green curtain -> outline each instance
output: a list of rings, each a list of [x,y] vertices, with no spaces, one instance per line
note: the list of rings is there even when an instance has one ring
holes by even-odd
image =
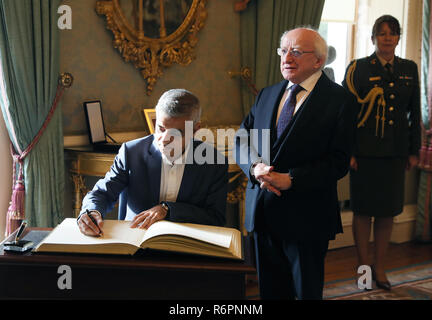
[[[0,100],[3,114],[12,144],[17,151],[23,150],[29,145],[40,129],[50,110],[56,95],[57,81],[59,74],[59,30],[57,26],[58,15],[57,10],[62,0],[0,0],[0,54],[4,85],[7,96]],[[63,219],[64,185],[64,162],[62,117],[60,105],[56,110],[42,137],[24,160],[24,173],[26,194],[25,201],[25,216],[30,226],[43,227],[53,227]]]
[[[241,13],[241,57],[242,67],[249,67],[252,72],[252,82],[254,82],[258,90],[281,81],[282,79],[279,66],[280,59],[275,50],[279,47],[280,38],[283,32],[294,28],[298,26],[309,26],[315,28],[319,27],[320,22],[325,0],[253,0],[248,5],[247,9]],[[242,104],[244,116],[248,113],[254,101],[255,97],[245,84],[242,88]]]
[[[430,72],[432,71],[430,67],[430,44],[432,39],[430,37],[430,24],[431,16],[430,14],[431,0],[423,0],[423,16],[422,39],[422,62],[420,79],[421,83],[421,100],[422,118],[425,130],[430,130],[429,108],[432,106],[428,106],[428,98],[431,93],[430,90],[430,84],[428,80]],[[432,239],[431,209],[432,193],[432,173],[421,169],[418,193],[418,208],[415,231],[415,239],[419,241],[431,241]]]

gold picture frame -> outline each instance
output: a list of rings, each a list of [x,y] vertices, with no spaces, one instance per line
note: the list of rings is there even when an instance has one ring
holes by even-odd
[[[153,108],[145,108],[143,110],[147,124],[149,131],[150,134],[152,134],[155,132],[156,118],[156,110]]]
[[[198,42],[198,32],[203,28],[208,15],[206,7],[207,0],[174,0],[166,1],[120,0],[97,0],[96,5],[96,11],[98,15],[105,16],[106,26],[113,34],[113,47],[118,50],[125,62],[133,64],[146,81],[146,93],[150,96],[157,81],[163,74],[164,69],[175,64],[187,66],[196,58],[196,49]],[[150,13],[147,6],[150,2],[156,5]]]

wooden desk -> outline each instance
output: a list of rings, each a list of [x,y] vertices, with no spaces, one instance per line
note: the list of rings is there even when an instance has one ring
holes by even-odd
[[[70,162],[70,167],[69,171],[73,182],[73,213],[76,218],[80,212],[83,196],[89,191],[85,184],[85,176],[103,177],[110,169],[116,154],[112,153],[93,151],[92,146],[83,146],[81,147],[71,147],[65,149],[66,159]],[[234,204],[239,203],[239,223],[240,229],[243,235],[247,235],[244,225],[244,194],[247,183],[247,179],[237,164],[230,164],[228,169],[229,175],[229,184],[233,183],[237,180],[237,184],[234,189],[227,194],[227,203]]]
[[[56,254],[31,253],[19,254],[4,252],[2,243],[0,243],[0,299],[156,299],[245,299],[245,275],[256,273],[253,246],[250,238],[244,238],[245,261],[238,261],[153,251],[143,251],[133,256],[95,255]],[[72,273],[72,288],[60,290],[57,283],[62,274],[57,272],[60,265],[70,266]],[[27,234],[23,239],[32,239],[37,233],[32,231],[41,231],[50,229],[31,228],[32,233]],[[14,232],[9,238],[14,237]]]

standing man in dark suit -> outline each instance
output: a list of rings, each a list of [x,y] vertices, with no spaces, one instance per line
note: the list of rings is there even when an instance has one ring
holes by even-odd
[[[281,72],[285,80],[280,83],[261,90],[250,112],[244,120],[236,137],[236,160],[249,179],[246,192],[246,210],[245,225],[247,230],[254,233],[261,299],[322,299],[324,279],[324,262],[329,240],[342,230],[337,194],[337,180],[346,175],[349,165],[354,124],[353,99],[342,87],[329,80],[322,70],[326,62],[327,48],[325,40],[313,29],[299,28],[283,33],[278,51],[281,58]]]

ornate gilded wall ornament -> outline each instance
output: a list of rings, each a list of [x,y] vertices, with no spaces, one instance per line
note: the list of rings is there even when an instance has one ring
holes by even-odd
[[[73,83],[73,78],[72,74],[65,72],[63,73],[61,73],[59,77],[58,82],[62,87],[67,88],[71,87]]]
[[[131,62],[140,72],[146,81],[147,85],[147,94],[150,95],[157,80],[163,73],[163,67],[169,67],[175,63],[185,66],[190,64],[195,57],[195,48],[198,42],[197,34],[203,27],[208,14],[205,7],[207,0],[122,0],[97,0],[96,5],[96,12],[100,15],[105,15],[107,29],[111,30],[114,36],[113,45],[120,53],[126,62]]]

